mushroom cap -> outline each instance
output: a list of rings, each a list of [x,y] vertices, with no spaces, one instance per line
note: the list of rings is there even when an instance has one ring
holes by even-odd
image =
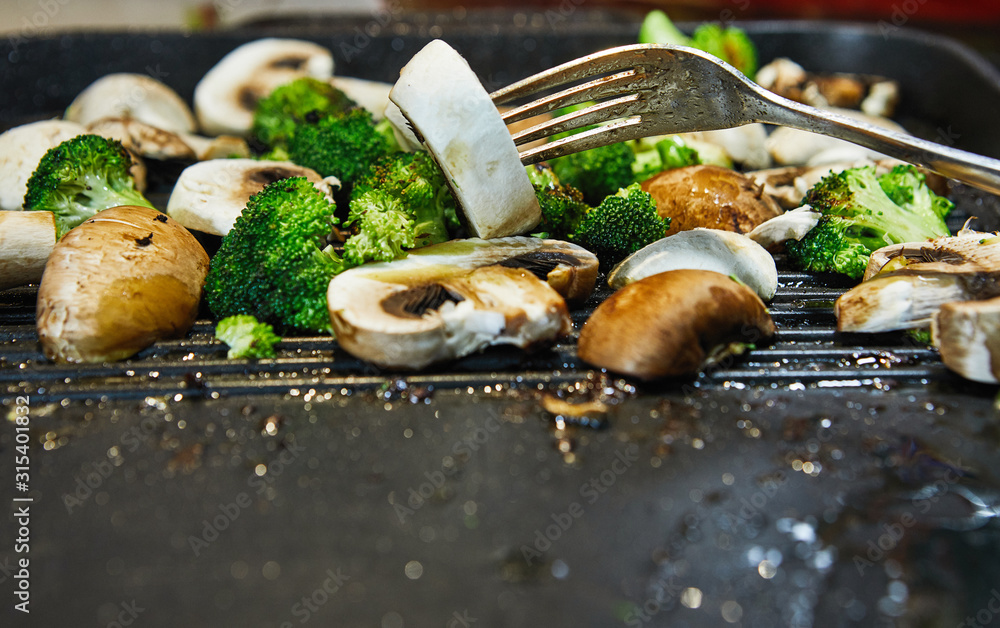
[[[0,210],[16,211],[22,209],[22,204],[28,180],[42,158],[48,150],[71,138],[87,133],[87,129],[78,123],[64,120],[44,120],[15,127],[0,134]]]
[[[644,380],[697,373],[712,359],[738,346],[759,342],[774,335],[774,324],[764,304],[752,290],[725,275],[707,270],[679,269],[652,275],[629,285],[614,293],[595,310],[581,330],[578,343],[578,354],[581,359],[598,367]]]
[[[64,117],[85,126],[104,118],[122,118],[133,119],[159,129],[175,133],[193,133],[196,127],[195,118],[185,101],[172,89],[163,83],[147,75],[131,73],[113,73],[101,77],[84,89],[66,109]]]
[[[247,159],[213,159],[193,164],[182,171],[171,193],[166,210],[167,214],[189,229],[217,235],[226,235],[242,212],[251,196],[261,191],[267,184],[285,178],[302,176],[316,184],[322,184],[323,178],[313,170],[288,162]]]
[[[231,51],[206,73],[195,87],[194,96],[195,114],[203,132],[211,135],[228,134],[246,136],[250,131],[257,102],[276,88],[297,78],[307,76],[326,81],[332,77],[334,64],[330,50],[314,43],[296,39],[263,38],[242,45]]]
[[[764,193],[761,187],[748,177],[730,169],[712,165],[696,165],[666,170],[642,182],[642,189],[655,197],[658,215],[671,218],[669,235],[698,227],[728,230],[746,234],[765,221],[781,214],[782,210],[775,200]]]
[[[744,235],[724,230],[696,228],[663,238],[630,255],[617,265],[608,275],[608,285],[616,289],[657,273],[679,269],[696,269],[709,270],[736,277],[753,290],[765,301],[770,301],[776,293],[778,281],[777,271],[773,257],[760,245]]]
[[[160,212],[146,207],[122,206],[102,211],[69,232],[57,243],[49,258],[39,287],[36,319],[39,339],[46,357],[57,362],[95,362],[125,359],[159,339],[179,337],[187,332],[196,319],[204,278],[208,270],[209,258],[197,240],[183,227]]]
[[[950,369],[968,379],[979,382],[995,384],[1000,382],[1000,297],[982,301],[945,303],[933,317],[931,326],[933,342],[938,347],[943,362]]]
[[[458,358],[491,345],[506,344],[524,347],[550,342],[572,328],[563,294],[581,300],[592,290],[597,273],[597,259],[582,248],[567,243],[526,238],[505,238],[492,240],[456,240],[411,251],[407,257],[390,262],[366,265],[343,272],[332,279],[327,296],[333,329],[341,346],[351,354],[384,367],[416,369],[437,362]]]
[[[496,238],[523,233],[540,223],[541,213],[535,193],[511,136],[492,100],[467,62],[457,51],[441,40],[434,40],[417,53],[403,68],[389,95],[445,174],[454,192],[471,233],[480,238]]]
[[[56,226],[54,213],[47,211],[0,211],[0,290],[40,281],[47,260],[56,242]]]
[[[244,138],[224,135],[208,138],[188,133],[168,131],[134,119],[126,118],[103,118],[88,124],[88,131],[102,136],[119,140],[126,148],[140,156],[160,160],[197,160],[225,158],[235,155],[249,158],[250,150]]]

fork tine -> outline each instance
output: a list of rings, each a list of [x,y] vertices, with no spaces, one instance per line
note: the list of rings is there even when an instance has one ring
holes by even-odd
[[[543,144],[519,152],[521,162],[526,166],[569,154],[632,139],[636,139],[652,134],[650,122],[637,115]]]
[[[561,108],[593,100],[598,100],[639,88],[648,87],[648,81],[641,80],[644,75],[637,75],[635,70],[631,69],[608,76],[602,77],[578,86],[571,87],[559,92],[532,101],[502,113],[502,119],[507,124],[555,111]]]
[[[553,136],[560,133],[575,130],[590,125],[606,122],[640,113],[645,104],[639,93],[630,93],[611,100],[601,102],[581,110],[550,119],[513,134],[514,143],[519,146],[540,139]],[[601,128],[607,128],[603,123]]]
[[[642,45],[632,45],[606,50],[573,60],[528,77],[491,93],[490,97],[496,105],[502,104],[571,82],[586,79],[599,74],[605,74],[632,68],[636,66],[637,57],[632,53],[635,48],[642,48]]]

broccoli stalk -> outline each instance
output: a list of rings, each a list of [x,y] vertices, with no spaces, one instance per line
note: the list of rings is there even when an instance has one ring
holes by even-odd
[[[223,239],[218,251],[211,261],[205,284],[205,299],[217,317],[247,314],[284,329],[330,333],[331,327],[326,301],[326,291],[330,280],[348,265],[338,258],[327,244],[327,239],[337,222],[334,204],[303,176],[273,182],[252,197],[231,230]]]
[[[662,10],[654,10],[647,14],[640,28],[638,43],[688,46],[707,52],[731,64],[749,78],[753,79],[758,66],[758,62],[756,48],[744,31],[732,26],[724,28],[717,24],[705,23],[698,26],[690,38],[680,31]]]
[[[837,272],[858,279],[862,277],[872,252],[884,246],[907,242],[918,242],[950,234],[944,219],[954,206],[951,202],[934,194],[926,185],[924,176],[911,166],[902,165],[877,178],[873,167],[854,168],[828,175],[807,193],[803,202],[822,214],[817,224],[800,240],[789,240],[786,244],[790,260],[802,269],[819,272]]]
[[[284,151],[288,140],[297,125],[305,121],[308,116],[315,116],[319,117],[342,114],[357,106],[346,94],[329,83],[310,77],[302,77],[276,88],[267,96],[258,101],[255,110],[250,134],[259,142],[273,151]]]
[[[282,339],[274,331],[271,325],[259,322],[253,315],[236,315],[227,317],[217,323],[215,337],[230,346],[227,355],[228,359],[249,358],[273,358],[277,354],[273,346]]]
[[[47,151],[28,180],[23,205],[25,210],[51,211],[56,216],[57,238],[104,209],[123,205],[154,206],[135,188],[135,181],[130,171],[133,163],[130,155],[119,141],[88,134],[70,139]]]
[[[630,254],[665,236],[670,224],[670,218],[662,218],[658,215],[655,201],[649,193],[643,191],[638,183],[634,183],[606,198],[595,208],[588,212],[570,239],[597,255],[602,266],[609,267],[620,261]]]

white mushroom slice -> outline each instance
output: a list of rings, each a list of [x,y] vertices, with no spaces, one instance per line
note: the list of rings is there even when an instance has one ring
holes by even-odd
[[[145,157],[160,160],[199,160],[223,158],[234,156],[249,157],[249,147],[243,138],[226,135],[208,138],[188,133],[180,133],[164,130],[137,120],[125,118],[103,118],[88,125],[88,131],[102,136],[119,140],[131,151]]]
[[[1000,297],[983,301],[947,303],[933,316],[931,327],[933,342],[939,349],[942,360],[947,367],[964,377],[974,381],[993,384],[1000,383]]]
[[[372,113],[374,120],[378,121],[383,119],[386,106],[390,103],[389,94],[393,84],[383,82],[342,76],[335,76],[330,79],[330,84],[339,89],[358,105]]]
[[[841,139],[788,127],[778,127],[766,138],[765,146],[775,163],[782,165],[819,165],[823,159],[830,162],[843,161],[855,161],[861,159],[884,159],[882,154]],[[858,111],[831,108],[830,110],[901,133],[907,133],[901,126],[889,119],[866,115]]]
[[[558,290],[589,293],[596,275],[597,260],[591,254],[571,244],[554,241],[529,242],[533,238],[506,238],[488,241],[480,240],[453,241],[416,250],[405,258],[385,263],[364,265],[341,273],[331,281],[327,296],[333,329],[340,345],[352,355],[384,367],[417,369],[432,363],[459,358],[493,345],[509,344],[524,348],[550,342],[569,332],[572,326],[563,297]],[[538,278],[547,272],[536,265],[540,262],[553,270],[547,271],[548,283]]]
[[[482,238],[494,238],[524,233],[537,225],[541,217],[540,208],[526,171],[520,161],[517,148],[495,105],[469,65],[454,49],[441,40],[434,40],[417,53],[404,67],[389,97],[400,109],[417,135],[443,170],[456,196],[471,233]]]
[[[48,150],[67,140],[87,132],[85,127],[77,123],[61,120],[47,120],[27,124],[10,129],[0,135],[0,210],[14,211],[22,209],[22,202],[26,192],[27,182],[41,159]]]
[[[722,129],[682,134],[678,135],[686,141],[703,142],[721,147],[733,162],[740,164],[746,169],[752,170],[766,168],[771,165],[771,157],[767,150],[766,143],[768,136],[764,124],[756,123],[727,129]]]
[[[416,135],[411,127],[409,122],[396,104],[390,101],[386,106],[384,110],[384,118],[390,121],[397,142],[403,150],[410,152],[427,149]]]
[[[103,76],[81,92],[67,108],[64,118],[86,126],[103,118],[130,118],[162,130],[177,133],[191,133],[195,131],[196,121],[188,105],[174,90],[161,82],[147,75],[128,73],[116,73]]]
[[[253,115],[257,102],[279,86],[306,75],[326,82],[332,77],[334,64],[330,50],[311,42],[291,39],[263,38],[240,46],[223,57],[196,85],[194,93],[195,112],[202,131],[211,135],[228,134],[244,136],[248,134],[252,125]]]
[[[617,265],[608,276],[608,286],[618,289],[651,275],[675,269],[692,269],[709,270],[735,277],[753,290],[765,302],[772,299],[777,289],[778,278],[774,259],[764,248],[745,235],[723,230],[696,228],[661,239],[632,254]]]
[[[322,185],[323,178],[313,170],[288,162],[267,161],[250,159],[216,159],[196,163],[184,169],[176,182],[168,202],[166,213],[186,228],[216,235],[226,235],[245,207],[249,198],[271,182],[290,177],[305,177],[318,185]]]
[[[0,211],[0,290],[40,281],[46,262],[56,243],[56,227],[54,213],[45,211]]]
[[[814,210],[808,205],[803,205],[766,221],[755,228],[747,235],[751,239],[767,249],[782,245],[789,239],[800,240],[817,224],[822,214]]]
[[[1000,296],[1000,236],[963,230],[960,235],[944,237],[925,243],[909,243],[887,247],[888,251],[878,250],[873,255],[877,260],[866,271],[867,280],[841,296],[834,305],[840,331],[877,332],[928,326],[937,311],[944,305],[951,302],[984,300]]]

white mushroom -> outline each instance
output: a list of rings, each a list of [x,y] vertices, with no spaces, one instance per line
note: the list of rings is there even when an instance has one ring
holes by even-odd
[[[982,301],[944,303],[932,319],[931,327],[933,343],[939,349],[942,361],[950,369],[970,380],[993,384],[1000,383],[1000,297]]]
[[[241,45],[222,58],[196,85],[194,93],[195,112],[202,131],[211,135],[228,134],[244,136],[248,134],[252,125],[253,115],[257,102],[276,88],[297,78],[307,76],[326,81],[332,77],[334,64],[330,50],[311,42],[291,39],[263,38]]]
[[[384,367],[417,369],[432,363],[463,357],[492,345],[508,344],[526,348],[548,343],[570,331],[572,325],[563,295],[580,301],[592,290],[597,271],[597,258],[580,247],[562,242],[529,238],[505,238],[486,241],[477,239],[452,241],[412,251],[407,257],[390,262],[364,265],[341,273],[331,281],[327,297],[333,328],[340,346],[353,355]]]
[[[249,157],[250,153],[248,145],[243,138],[229,135],[222,135],[210,138],[188,133],[167,131],[137,120],[125,118],[105,118],[95,121],[88,126],[88,131],[102,136],[119,140],[131,151],[144,157],[160,160],[201,160],[233,157]]]
[[[56,225],[53,212],[43,211],[0,211],[0,290],[30,283],[36,283],[41,279],[45,264],[56,243]]]
[[[125,118],[132,119],[162,130],[177,133],[194,133],[196,126],[195,118],[185,101],[170,87],[147,75],[128,73],[115,73],[103,76],[81,92],[67,108],[64,117],[85,126],[104,118]]]
[[[723,230],[696,228],[661,239],[632,254],[617,265],[608,276],[608,286],[618,289],[651,275],[675,269],[694,269],[709,270],[735,277],[752,289],[763,301],[771,301],[777,289],[778,278],[774,259],[765,249],[745,235]]]
[[[768,136],[765,145],[775,163],[782,165],[805,165],[814,166],[826,163],[881,159],[885,156],[875,151],[841,139],[788,127],[779,127]],[[886,118],[866,115],[860,112],[846,109],[830,109],[844,115],[902,133],[907,133],[900,125]]]
[[[48,150],[71,138],[87,132],[85,127],[74,122],[59,120],[47,120],[27,124],[10,129],[0,135],[0,210],[21,210],[28,180],[41,159]]]
[[[755,228],[747,235],[751,239],[763,247],[769,249],[782,245],[789,239],[798,240],[802,239],[811,229],[817,225],[822,214],[814,210],[808,204],[788,211],[780,215],[766,221]]]
[[[484,238],[502,237],[526,232],[538,224],[542,215],[534,191],[510,134],[493,102],[469,65],[454,49],[441,40],[434,40],[417,53],[403,68],[389,96],[409,122],[412,129],[442,169],[451,185],[472,234]]]
[[[700,142],[718,146],[722,148],[733,162],[740,164],[746,169],[753,170],[765,168],[771,166],[771,158],[766,146],[768,136],[764,124],[755,123],[732,128],[681,134],[679,136],[687,142]]]
[[[246,205],[249,198],[271,182],[290,177],[304,176],[330,195],[329,187],[318,173],[310,169],[288,162],[280,162],[249,159],[215,159],[196,163],[184,169],[176,182],[167,205],[166,213],[186,228],[216,235],[226,235]]]
[[[389,93],[392,88],[392,84],[383,82],[342,76],[335,76],[330,79],[330,84],[339,89],[358,105],[372,113],[374,120],[378,121],[383,118],[386,107],[390,102]]]

